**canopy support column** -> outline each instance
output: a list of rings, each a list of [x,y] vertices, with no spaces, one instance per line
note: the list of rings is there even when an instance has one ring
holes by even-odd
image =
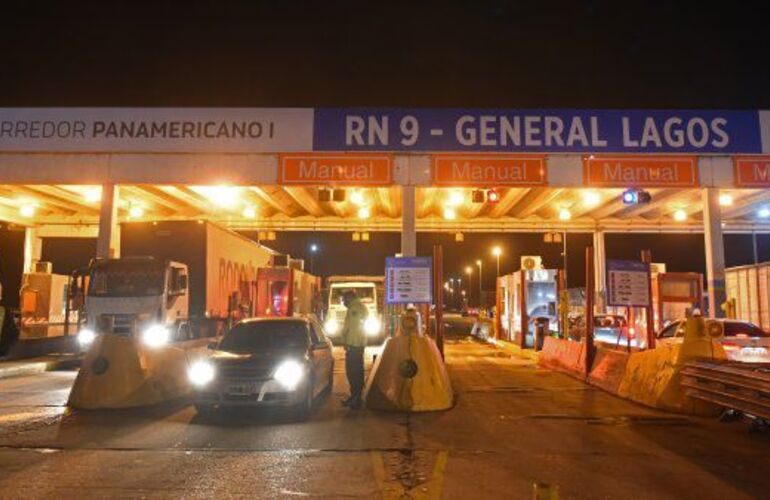
[[[725,283],[725,264],[721,209],[719,202],[719,190],[715,188],[703,188],[702,193],[703,215],[708,295],[709,299],[709,317],[723,317],[724,313],[721,307],[726,300]]]
[[[23,272],[28,273],[33,272],[35,263],[40,261],[42,253],[42,240],[39,236],[37,228],[29,226],[25,228],[23,267]]]
[[[407,257],[416,256],[416,188],[412,185],[406,185],[402,187],[402,220],[401,243],[401,255]]]
[[[118,186],[111,184],[104,184],[102,188],[101,203],[99,221],[99,227],[97,241],[97,252],[96,256],[99,258],[116,258],[120,256],[120,243],[118,219],[117,215],[118,195]]]
[[[596,230],[593,234],[594,262],[595,292],[598,298],[597,305],[600,312],[605,312],[606,302],[605,290],[606,278],[605,274],[606,268],[605,235],[604,231]]]

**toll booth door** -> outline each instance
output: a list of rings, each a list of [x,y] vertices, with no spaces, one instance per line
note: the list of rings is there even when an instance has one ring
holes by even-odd
[[[264,278],[258,280],[257,289],[257,317],[286,317],[291,315],[290,282],[284,279],[278,279]]]

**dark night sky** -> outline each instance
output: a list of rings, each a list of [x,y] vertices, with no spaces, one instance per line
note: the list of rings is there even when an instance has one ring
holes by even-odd
[[[706,2],[593,1],[583,2],[540,2],[524,1],[364,2],[275,0],[240,2],[159,2],[143,7],[133,2],[104,2],[97,4],[17,2],[4,6],[0,22],[0,105],[256,106],[383,105],[391,106],[656,107],[756,108],[770,106],[770,74],[765,19],[751,2],[722,2],[714,9]]]

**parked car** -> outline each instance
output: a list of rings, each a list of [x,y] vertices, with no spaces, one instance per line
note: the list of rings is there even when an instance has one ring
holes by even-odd
[[[234,326],[217,345],[213,345],[210,356],[191,365],[188,372],[189,378],[195,390],[195,407],[201,413],[227,406],[276,406],[293,408],[304,417],[308,415],[317,396],[331,392],[333,381],[333,366],[334,362],[331,343],[325,336],[319,323],[313,317],[293,318],[265,318],[244,320]]]
[[[461,312],[461,316],[464,317],[478,317],[479,315],[479,309],[475,307],[464,307]]]
[[[717,324],[723,329],[723,333],[721,342],[729,359],[744,362],[770,362],[770,334],[750,322],[728,319],[708,319],[706,328],[712,328],[711,324]],[[681,342],[684,336],[686,321],[678,320],[667,325],[657,336],[659,343]]]

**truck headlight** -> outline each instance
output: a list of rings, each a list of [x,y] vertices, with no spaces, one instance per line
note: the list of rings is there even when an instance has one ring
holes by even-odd
[[[215,377],[216,372],[214,366],[210,361],[203,360],[193,362],[188,369],[188,378],[193,385],[200,387],[204,386],[211,382]]]
[[[324,328],[327,334],[332,335],[336,334],[337,333],[339,329],[339,325],[337,321],[333,318],[328,318],[324,324]]]
[[[152,324],[144,329],[142,333],[142,342],[149,347],[159,347],[168,343],[170,339],[170,330],[166,327],[160,324]]]
[[[365,320],[364,329],[367,335],[373,336],[379,333],[381,328],[381,324],[379,319],[375,317],[370,317]]]
[[[290,390],[294,390],[302,379],[304,375],[304,367],[298,362],[293,360],[289,360],[281,363],[278,367],[273,378],[281,385],[285,388]]]
[[[93,329],[85,328],[79,331],[77,336],[77,340],[81,347],[86,348],[90,346],[96,338],[96,334]]]

